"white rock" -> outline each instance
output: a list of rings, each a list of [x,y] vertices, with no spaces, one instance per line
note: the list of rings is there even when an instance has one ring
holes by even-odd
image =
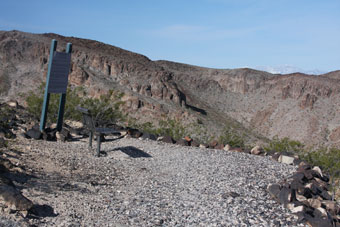
[[[6,103],[11,107],[17,108],[18,106],[18,102],[16,101],[10,101]]]
[[[327,216],[327,212],[324,208],[320,207],[316,209],[319,210],[322,214],[323,216]]]
[[[260,146],[254,146],[256,147],[252,148],[250,153],[254,155],[259,155],[260,154],[262,150]]]
[[[56,137],[59,142],[61,140],[61,136],[60,132],[57,131],[56,133]]]
[[[121,132],[121,136],[123,136],[127,135],[127,131],[121,131],[120,134]]]
[[[296,194],[296,199],[301,202],[308,200],[307,199],[307,198],[302,195],[298,194]]]
[[[199,147],[202,148],[206,148],[206,145],[202,144],[200,144]]]
[[[309,183],[305,185],[305,188],[309,188],[309,190],[312,186],[312,183]]]
[[[293,203],[288,203],[287,206],[288,209],[292,211],[295,207]]]
[[[311,207],[316,208],[320,208],[321,206],[321,201],[317,199],[314,199],[310,198],[312,199],[307,199],[307,201],[310,205]]]
[[[280,155],[279,159],[277,160],[280,162],[285,164],[292,165],[294,161],[294,158],[289,156],[284,155]]]
[[[295,207],[291,210],[293,214],[294,213],[303,212],[304,210],[304,206],[299,206]]]
[[[228,151],[230,151],[231,148],[229,144],[226,144],[223,150]]]
[[[71,127],[78,128],[82,128],[84,126],[82,122],[70,120],[65,120],[65,123],[71,126]]]
[[[313,170],[320,174],[321,176],[322,178],[323,176],[322,172],[320,168],[321,167],[316,166],[311,170]]]

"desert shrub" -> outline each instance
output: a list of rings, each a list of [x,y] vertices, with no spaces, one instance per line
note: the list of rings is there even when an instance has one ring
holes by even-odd
[[[280,139],[276,136],[275,136],[264,149],[266,151],[285,152],[297,153],[298,154],[302,152],[304,148],[304,145],[300,142],[295,140],[291,140],[288,138],[287,137]]]
[[[232,147],[246,148],[245,147],[245,142],[243,136],[241,135],[230,127],[226,126],[225,127],[218,140],[219,142],[224,144],[228,144]]]
[[[64,115],[64,119],[77,120],[81,120],[82,116],[80,112],[76,110],[77,106],[81,106],[90,110],[96,121],[100,124],[107,124],[114,123],[119,120],[122,120],[124,117],[119,108],[123,103],[120,100],[122,93],[116,92],[112,90],[107,93],[99,98],[94,98],[88,97],[83,87],[79,87],[73,89],[69,88],[67,89],[66,100]],[[39,87],[38,92],[30,92],[26,98],[26,102],[28,111],[36,117],[34,118],[40,119],[44,95],[44,91],[45,85],[43,84]],[[59,106],[60,94],[50,94],[49,106],[48,107],[47,122],[49,123],[56,122],[58,113]]]
[[[313,165],[317,166],[321,166],[324,170],[330,174],[335,176],[336,177],[340,177],[340,149],[334,148],[332,148],[328,149],[323,147],[315,151],[310,152],[306,152],[306,153],[304,157],[305,160]]]
[[[334,148],[332,148],[328,149],[324,147],[311,152],[306,152],[302,158],[308,162],[309,163],[315,166],[320,166],[330,177],[333,195],[333,199],[334,199],[336,190],[339,190],[339,185],[336,186],[336,182],[340,183],[339,182],[340,174],[340,149]]]
[[[187,135],[188,135],[185,127],[179,120],[171,119],[166,119],[168,120],[163,120],[159,121],[159,129],[158,127],[155,131],[155,134],[160,135],[168,135],[172,137],[176,140],[182,138]]]

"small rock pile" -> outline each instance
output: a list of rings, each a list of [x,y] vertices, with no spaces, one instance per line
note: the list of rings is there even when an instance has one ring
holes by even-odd
[[[301,162],[296,172],[287,182],[283,182],[280,184],[270,184],[268,187],[268,191],[273,198],[287,208],[291,210],[292,213],[296,214],[301,222],[305,222],[311,226],[321,226],[325,227],[330,226],[340,226],[340,208],[335,201],[332,201],[332,197],[329,192],[329,178],[324,174],[322,172],[320,168],[316,166],[313,168],[304,162]]]
[[[32,202],[22,194],[20,190],[16,187],[12,180],[8,177],[9,173],[20,173],[18,174],[25,172],[21,168],[15,165],[8,160],[0,157],[0,209],[7,212],[12,213],[19,212],[22,216],[26,217],[29,211],[33,211],[34,206]]]
[[[72,136],[70,132],[70,127],[69,127],[66,125],[64,125],[64,126],[60,132],[52,125],[51,127],[46,128],[42,131],[41,132],[38,124],[35,124],[33,127],[26,131],[26,133],[23,133],[23,136],[27,138],[30,138],[38,140],[41,139],[49,141],[61,141],[63,142],[72,140]]]

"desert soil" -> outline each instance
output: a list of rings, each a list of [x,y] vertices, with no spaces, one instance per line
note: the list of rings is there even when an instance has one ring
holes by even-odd
[[[117,139],[113,137],[102,143],[102,157],[95,157],[95,149],[89,151],[87,138],[81,138],[71,142],[54,142],[17,138],[17,142],[13,146],[20,152],[7,153],[7,158],[25,170],[25,174],[12,176],[16,185],[40,210],[38,215],[21,218],[13,214],[3,215],[0,222],[15,226],[280,226],[297,226],[296,219],[289,211],[270,198],[266,189],[269,184],[283,181],[295,171],[295,167],[279,163],[268,157],[242,153],[165,144],[161,142],[128,138]]]

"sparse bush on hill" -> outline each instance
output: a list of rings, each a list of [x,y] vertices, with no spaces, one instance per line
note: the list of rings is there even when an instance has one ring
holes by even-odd
[[[275,136],[264,149],[266,151],[285,152],[290,152],[296,154],[300,154],[298,153],[303,152],[304,146],[301,142],[295,140],[291,140],[288,138],[287,137],[280,139],[276,136]]]
[[[240,135],[234,131],[231,127],[225,126],[224,130],[223,131],[218,140],[219,140],[219,142],[224,144],[228,144],[232,147],[245,148],[245,143],[244,139],[242,135]]]
[[[196,141],[202,143],[207,143],[211,141],[214,137],[213,135],[209,135],[204,125],[198,121],[187,124],[183,124],[180,120],[172,119],[161,120],[157,123],[156,127],[152,122],[148,122],[139,124],[137,119],[129,118],[128,123],[129,127],[136,128],[142,131],[160,136],[168,135],[177,140],[186,136],[190,137]]]
[[[122,97],[122,93],[115,92],[111,90],[106,94],[101,96],[99,99],[87,97],[85,90],[81,87],[72,89],[70,88],[67,89],[65,109],[64,115],[64,119],[76,120],[80,121],[82,117],[80,112],[76,110],[76,106],[81,106],[90,110],[96,121],[100,124],[105,124],[114,123],[119,120],[122,120],[124,117],[119,108],[122,103],[120,98]],[[42,107],[44,95],[44,90],[45,86],[43,83],[39,88],[38,92],[30,92],[26,99],[27,107],[28,111],[32,114],[38,119],[40,118]],[[58,113],[60,94],[50,94],[50,99],[48,109],[47,122],[51,123],[56,122]]]
[[[319,166],[328,174],[330,175],[330,179],[332,188],[333,195],[333,199],[335,198],[335,194],[337,190],[339,190],[340,184],[339,186],[340,180],[339,182],[340,174],[340,149],[332,148],[328,149],[323,147],[317,150],[310,152],[306,152],[302,158],[312,165]]]

